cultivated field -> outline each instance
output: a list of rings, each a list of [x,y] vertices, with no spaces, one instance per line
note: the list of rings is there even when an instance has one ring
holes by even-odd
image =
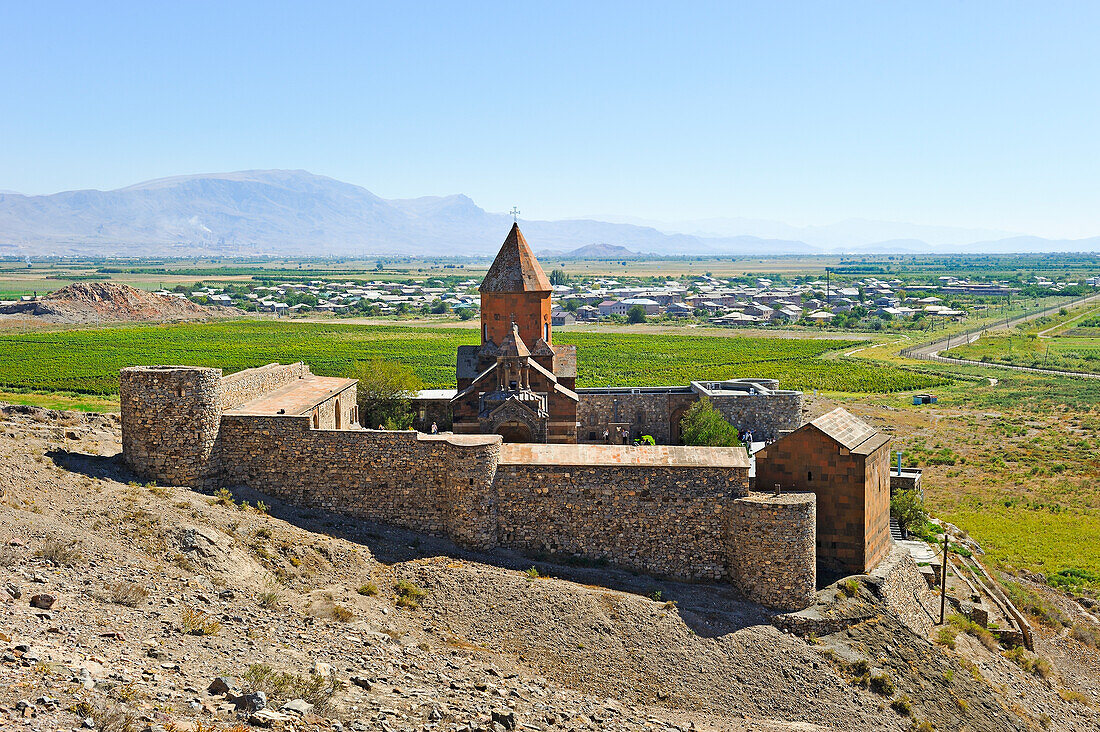
[[[1100,373],[1100,308],[1093,302],[1083,307],[1067,310],[1057,316],[1039,319],[1010,333],[985,336],[972,344],[952,349],[944,355],[960,358],[1012,365],[1092,373]]]
[[[478,331],[454,328],[420,328],[261,321],[231,321],[215,323],[124,327],[0,335],[0,389],[91,394],[116,394],[118,371],[122,366],[159,363],[217,366],[229,372],[277,361],[306,361],[320,374],[339,375],[350,372],[357,360],[392,359],[406,363],[430,388],[455,386],[455,353],[458,346],[477,343]],[[835,357],[838,350],[856,345],[860,341],[633,334],[560,333],[555,342],[578,345],[578,386],[636,385],[651,386],[686,384],[693,379],[723,379],[746,376],[775,377],[787,388],[844,392],[887,392],[923,388],[944,382],[939,377]]]

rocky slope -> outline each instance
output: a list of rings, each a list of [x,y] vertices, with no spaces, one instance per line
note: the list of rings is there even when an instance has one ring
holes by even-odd
[[[775,628],[764,608],[740,602],[723,588],[665,582],[606,569],[549,565],[508,553],[474,554],[436,539],[279,504],[244,490],[216,496],[134,482],[120,463],[117,417],[5,407],[0,419],[0,729],[200,730],[261,727],[345,730],[727,730],[908,729],[925,720],[943,730],[1100,729],[1085,698],[1097,695],[1096,656],[1069,637],[1040,638],[1039,651],[1055,664],[1051,680],[1043,680],[963,635],[952,652],[907,629],[864,582],[850,598],[835,586],[822,589],[822,607],[857,607],[862,620],[832,635],[801,637]]]
[[[198,320],[227,316],[240,313],[238,309],[215,306],[203,306],[182,298],[154,294],[127,285],[105,282],[73,283],[36,300],[0,306],[0,318],[17,319],[33,319],[40,322],[67,324],[78,324],[119,322]]]

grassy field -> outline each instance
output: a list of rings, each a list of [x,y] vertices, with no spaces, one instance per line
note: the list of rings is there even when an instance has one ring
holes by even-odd
[[[893,428],[893,448],[904,450],[903,463],[924,469],[923,486],[930,513],[954,523],[972,535],[988,553],[988,563],[1003,570],[1041,572],[1053,578],[1076,577],[1068,588],[1100,593],[1100,429],[1100,381],[1017,372],[979,366],[961,366],[924,362],[920,366],[930,374],[953,374],[957,380],[934,389],[939,404],[914,406],[902,395],[853,396],[841,400],[847,408]],[[904,363],[883,346],[860,353],[886,365]]]
[[[972,344],[954,348],[944,354],[952,357],[1021,366],[1093,373],[1100,373],[1100,310],[1094,302],[1048,318],[1043,318],[1010,332],[987,335]]]
[[[422,328],[258,321],[229,321],[220,323],[141,326],[0,335],[0,388],[17,391],[60,392],[108,395],[117,392],[117,372],[122,366],[159,363],[218,366],[230,372],[275,361],[306,361],[321,375],[347,374],[358,360],[393,359],[408,364],[430,388],[455,385],[455,352],[459,345],[477,343],[477,330],[450,328]],[[687,384],[689,380],[756,376],[778,378],[784,387],[845,392],[884,392],[924,388],[943,382],[940,378],[891,367],[880,368],[866,362],[822,357],[860,342],[856,341],[671,335],[580,333],[561,333],[555,342],[578,345],[578,386],[634,385],[647,386]]]

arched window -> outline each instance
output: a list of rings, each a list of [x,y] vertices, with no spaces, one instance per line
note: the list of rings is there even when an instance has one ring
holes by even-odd
[[[550,337],[550,324],[545,322],[544,327],[544,339],[548,344]]]
[[[812,482],[813,478],[813,474],[812,471],[808,471],[807,478],[807,482]]]

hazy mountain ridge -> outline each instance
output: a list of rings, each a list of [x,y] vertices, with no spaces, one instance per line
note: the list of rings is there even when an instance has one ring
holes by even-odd
[[[508,228],[510,215],[486,212],[465,194],[385,200],[365,188],[302,170],[255,170],[218,174],[179,176],[148,181],[110,191],[80,190],[37,196],[0,192],[0,254],[169,255],[492,255]],[[522,222],[525,233],[540,251],[567,252],[593,245],[625,248],[635,253],[669,255],[815,254],[830,251],[869,253],[911,253],[961,251],[1000,252],[1100,250],[1100,237],[1073,241],[1021,236],[998,238],[998,232],[861,221],[842,222],[831,227],[801,227],[743,219],[714,219],[694,223],[695,233],[664,230],[651,224],[583,219]],[[876,239],[875,232],[897,234]]]

